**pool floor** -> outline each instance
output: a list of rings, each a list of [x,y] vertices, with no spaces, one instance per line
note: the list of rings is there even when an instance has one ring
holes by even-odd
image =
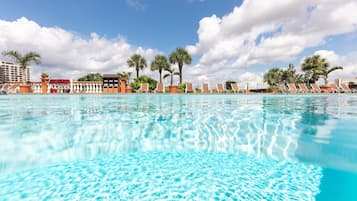
[[[322,169],[316,166],[299,163],[291,163],[266,159],[258,159],[251,157],[220,153],[194,152],[141,152],[137,153],[127,154],[98,158],[93,160],[64,163],[44,167],[40,167],[6,175],[0,176],[0,198],[7,200],[85,200],[89,199],[100,200],[157,200],[161,199],[168,200],[312,200],[319,192],[319,186],[322,175]]]

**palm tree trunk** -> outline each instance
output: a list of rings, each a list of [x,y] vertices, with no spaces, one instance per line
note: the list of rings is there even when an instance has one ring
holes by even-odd
[[[136,76],[138,79],[139,75],[139,69],[136,69]]]
[[[26,82],[27,84],[26,79],[26,66],[25,68],[21,68],[22,70],[22,82],[25,86]]]
[[[171,77],[170,86],[173,86],[173,74],[171,74]]]
[[[179,74],[180,80],[180,86],[182,83],[182,65],[179,65],[179,70],[180,76]]]
[[[163,71],[159,70],[160,79],[160,83],[162,83],[162,72]]]
[[[329,84],[328,83],[328,80],[326,76],[324,79],[325,85]]]

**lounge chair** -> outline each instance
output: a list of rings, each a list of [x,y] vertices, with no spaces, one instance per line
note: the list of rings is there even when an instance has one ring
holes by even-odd
[[[11,87],[11,85],[7,83],[5,83],[5,84],[0,86],[0,94],[7,94],[9,90]]]
[[[310,92],[310,88],[309,90],[308,87],[305,85],[307,84],[301,83],[298,84],[299,88],[299,91],[302,93],[309,93]]]
[[[149,84],[147,83],[141,83],[139,91],[141,93],[148,93],[149,91]]]
[[[295,84],[293,83],[288,83],[288,91],[291,93],[298,93],[298,91]]]
[[[310,91],[317,93],[326,92],[326,90],[321,90],[321,88],[315,83],[311,83],[310,85],[312,90]]]
[[[285,85],[286,84],[281,83],[279,85],[278,83],[278,88],[281,93],[287,93],[287,89]]]
[[[244,92],[244,89],[240,89],[238,84],[236,83],[231,83],[231,88],[234,93]]]
[[[165,93],[165,88],[163,83],[158,83],[156,89],[155,88],[155,93]]]
[[[217,92],[220,93],[225,93],[226,91],[224,88],[222,83],[217,83],[216,86]]]
[[[202,86],[201,92],[204,93],[211,93],[210,89],[209,91],[209,87],[208,83],[203,83]]]
[[[341,91],[339,87],[335,84],[331,84],[330,87],[330,92],[333,93],[340,93]]]
[[[185,93],[193,93],[194,92],[193,89],[192,83],[186,83]]]
[[[342,84],[341,82],[340,87],[344,93],[356,93],[357,91],[357,90],[354,89],[354,90],[350,88],[347,84],[343,83]]]

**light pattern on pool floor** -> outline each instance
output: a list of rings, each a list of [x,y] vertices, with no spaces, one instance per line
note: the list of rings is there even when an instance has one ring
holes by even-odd
[[[0,177],[0,198],[7,200],[85,200],[89,199],[104,200],[229,200],[311,200],[319,193],[319,186],[322,175],[321,169],[316,166],[263,159],[220,153],[186,152],[140,152],[135,153],[95,159],[95,160],[66,163],[14,173]]]

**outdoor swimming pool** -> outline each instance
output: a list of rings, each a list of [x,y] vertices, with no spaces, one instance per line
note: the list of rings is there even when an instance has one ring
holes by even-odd
[[[357,95],[338,95],[75,95],[16,95],[0,96],[0,200],[159,200],[344,200],[356,200],[357,172]]]

